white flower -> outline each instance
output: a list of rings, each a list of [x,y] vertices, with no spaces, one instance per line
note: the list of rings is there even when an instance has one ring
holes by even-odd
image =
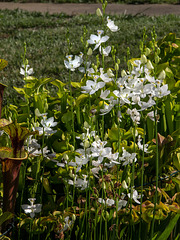
[[[135,124],[139,124],[140,122],[139,123],[141,115],[140,114],[137,110],[136,108],[132,109],[132,110],[128,108],[127,110],[127,114],[129,114],[132,120]]]
[[[170,94],[170,90],[168,90],[168,85],[166,84],[162,86],[157,88],[155,91],[155,96],[159,98],[161,98]]]
[[[99,48],[100,55],[101,54],[105,55],[103,56],[108,56],[111,51],[111,46],[107,46],[106,48],[101,48],[101,45]]]
[[[100,77],[105,83],[110,82],[113,80],[112,78],[108,76],[108,73],[104,73],[104,72],[103,68],[100,68]]]
[[[143,148],[143,144],[141,144],[142,139],[140,135],[138,135],[138,143],[137,144],[139,149],[143,151],[143,149],[145,153],[148,153],[148,144],[145,144],[144,146],[144,150]]]
[[[155,116],[154,115],[154,111],[149,112],[147,115],[152,121],[155,121],[155,117],[157,120],[157,111],[156,109]],[[159,122],[158,120],[157,122]]]
[[[139,200],[137,200],[141,198],[141,195],[138,195],[138,194],[137,190],[135,190],[133,189],[132,199],[137,203],[140,204]],[[127,194],[129,198],[131,197],[131,193],[129,193]]]
[[[46,115],[45,117],[44,115],[42,120],[41,121],[41,125],[44,127],[37,127],[34,129],[38,130],[40,135],[44,134],[46,135],[50,135],[57,132],[55,131],[57,130],[52,130],[51,128],[57,125],[57,122],[54,122],[54,117],[51,117],[47,119]]]
[[[28,65],[22,65],[22,67],[20,69],[20,74],[24,76],[29,76],[33,74],[34,72],[33,73],[33,68],[28,68],[31,66],[27,64]]]
[[[122,147],[123,151],[122,157],[119,158],[119,160],[123,161],[123,165],[122,163],[123,166],[130,164],[132,164],[134,160],[135,163],[137,161],[136,154],[137,153],[133,153],[131,154],[128,152],[123,148]]]
[[[76,67],[77,68],[82,64],[83,60],[81,56],[75,56],[74,60],[73,57],[73,55],[69,55],[65,57],[69,60],[67,61],[68,60],[64,60],[64,63],[66,68],[72,70],[70,71],[75,71]]]
[[[86,180],[87,176],[88,175],[81,175],[83,176],[83,180],[82,178],[78,178],[76,175],[73,182],[73,180],[68,180],[68,183],[71,185],[76,185],[74,186],[82,189],[80,190],[83,190],[87,188],[88,186],[88,181]]]
[[[41,212],[42,204],[34,204],[34,203],[36,199],[37,198],[29,198],[28,200],[30,201],[30,205],[25,204],[20,206],[22,207],[22,208],[26,214],[29,214],[29,212],[32,219],[35,215],[35,213],[37,213]]]
[[[70,225],[71,226],[73,222],[69,220],[69,216],[68,216],[64,219],[65,223],[64,228],[63,227],[63,232],[67,230],[69,227],[70,229]]]
[[[94,50],[96,50],[99,46],[100,48],[101,43],[102,43],[106,42],[109,38],[110,37],[106,36],[101,37],[102,33],[103,35],[103,30],[97,30],[98,35],[91,34],[90,37],[90,39],[86,41],[90,44],[95,44]]]
[[[102,199],[103,198],[98,198],[98,202],[105,205],[106,203],[107,206],[111,206],[115,204],[115,201],[112,199],[107,198],[106,200]]]
[[[114,23],[114,21],[112,21],[109,17],[108,15],[107,20],[107,27],[113,32],[117,32],[118,30],[118,25],[117,27]]]
[[[97,82],[97,80],[93,81],[91,80],[87,80],[86,85],[87,86],[83,86],[81,87],[84,91],[81,92],[84,93],[89,93],[91,95],[98,91],[100,89],[104,87],[105,86],[105,82]]]

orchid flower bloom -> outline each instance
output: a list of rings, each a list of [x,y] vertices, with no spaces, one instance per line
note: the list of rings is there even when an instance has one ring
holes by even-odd
[[[98,35],[91,34],[90,37],[90,39],[86,41],[90,44],[95,44],[94,50],[95,50],[100,47],[100,45],[108,40],[109,38],[110,37],[106,36],[101,37],[101,35],[102,35],[104,31],[102,30],[97,30],[97,33]]]
[[[126,206],[127,205],[127,201],[125,200],[124,199],[126,195],[123,193],[122,192],[121,198],[118,202],[118,210],[117,208],[118,212],[121,208]]]
[[[81,56],[75,56],[74,60],[73,58],[73,55],[68,55],[65,57],[69,60],[67,61],[68,60],[64,60],[64,63],[66,68],[72,71],[75,71],[76,67],[77,68],[82,64],[83,60]]]
[[[104,56],[108,56],[111,51],[111,46],[106,46],[108,47],[104,48],[100,46],[99,49],[100,54],[103,54]]]
[[[138,134],[138,143],[137,144],[139,149],[145,152],[146,153],[148,153],[148,144],[145,144],[144,146],[144,150],[143,148],[143,144],[141,144],[142,139],[140,134],[139,136]]]
[[[107,27],[113,32],[117,32],[118,30],[118,25],[117,27],[114,23],[114,21],[112,21],[109,17],[108,15],[107,20]]]
[[[110,82],[114,79],[112,78],[110,78],[106,72],[105,74],[103,68],[100,68],[100,77],[105,83]]]
[[[141,198],[141,195],[138,195],[138,194],[137,190],[133,189],[133,193],[132,198],[136,203],[140,204],[139,200],[137,200]],[[127,194],[129,198],[131,197],[131,193],[129,193]]]
[[[97,75],[94,76],[94,81],[90,80],[87,80],[86,82],[86,86],[85,86],[80,87],[85,91],[82,91],[82,93],[89,93],[91,95],[98,91],[100,89],[104,87],[105,86],[105,82],[97,82],[97,79],[100,77]]]
[[[124,166],[130,164],[132,164],[134,160],[135,163],[137,161],[136,154],[137,153],[133,153],[131,154],[128,152],[123,148],[122,147],[123,151],[122,157],[119,158],[119,160],[120,160],[124,163],[122,165]]]
[[[25,204],[20,206],[22,207],[22,208],[26,214],[29,214],[29,212],[32,219],[33,217],[34,219],[35,213],[37,213],[41,212],[42,204],[34,204],[34,203],[36,199],[37,198],[29,198],[30,205]]]
[[[27,64],[27,65],[22,64],[22,67],[20,69],[20,74],[24,76],[29,76],[33,74],[34,72],[33,73],[33,68],[28,68],[31,66]]]
[[[44,134],[46,135],[50,135],[56,132],[56,130],[52,130],[51,128],[57,125],[57,122],[54,122],[54,117],[48,118],[48,120],[46,116],[43,116],[43,119],[41,121],[41,125],[44,127],[35,127],[36,130],[38,130],[40,135]]]

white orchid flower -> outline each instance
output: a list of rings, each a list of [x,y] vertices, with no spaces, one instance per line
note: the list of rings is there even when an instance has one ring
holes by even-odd
[[[86,41],[90,44],[95,44],[94,50],[95,50],[100,47],[100,45],[108,40],[109,38],[110,37],[106,36],[101,37],[101,35],[102,35],[104,31],[102,30],[97,30],[97,33],[98,35],[91,34],[90,37],[90,39]]]
[[[140,204],[139,200],[137,200],[141,198],[141,195],[138,194],[137,190],[133,189],[132,199],[137,203]],[[129,198],[131,197],[131,193],[129,193],[127,194]]]
[[[30,68],[30,65],[27,64],[27,65],[22,64],[22,67],[20,69],[20,74],[24,76],[29,76],[33,74],[34,72],[33,73],[33,68]]]
[[[107,20],[107,27],[113,32],[117,32],[118,30],[118,25],[117,27],[114,23],[114,21],[112,21],[109,17],[108,15]]]
[[[67,61],[68,60],[64,60],[64,63],[66,68],[72,70],[70,71],[75,71],[76,68],[80,67],[81,63],[82,65],[83,60],[81,56],[75,56],[73,60],[73,55],[68,55],[65,57],[69,60]]]
[[[40,135],[44,134],[46,135],[50,135],[57,132],[55,131],[57,130],[52,130],[51,128],[57,125],[57,122],[54,122],[54,117],[51,117],[47,119],[46,115],[45,117],[44,115],[42,120],[41,121],[41,125],[44,127],[35,127],[36,130],[38,130]]]
[[[30,201],[30,205],[25,204],[20,206],[22,207],[22,208],[26,214],[30,214],[31,218],[34,218],[35,214],[36,213],[37,213],[41,212],[42,204],[34,204],[34,203],[36,199],[37,198],[29,198],[28,200]]]
[[[84,91],[81,92],[84,93],[89,93],[91,95],[98,91],[100,89],[104,87],[105,86],[105,82],[100,82],[89,80],[87,80],[86,85],[87,86],[83,86],[81,87]]]
[[[111,51],[111,46],[106,46],[108,47],[104,48],[100,46],[99,49],[100,54],[103,54],[104,56],[108,56]]]

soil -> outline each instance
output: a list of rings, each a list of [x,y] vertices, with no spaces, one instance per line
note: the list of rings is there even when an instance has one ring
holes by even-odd
[[[33,11],[45,13],[48,12],[49,14],[60,13],[64,13],[68,15],[87,14],[94,14],[99,6],[100,10],[101,8],[101,4],[92,4],[94,3],[87,4],[77,3],[79,4],[71,3],[65,3],[61,4],[51,3],[26,3],[4,2],[0,2],[0,9],[10,9],[8,10],[20,9],[35,12]],[[106,12],[108,14],[116,14],[139,15],[156,16],[170,14],[180,15],[180,4],[140,4],[136,5],[128,4],[122,4],[112,3],[107,5]]]

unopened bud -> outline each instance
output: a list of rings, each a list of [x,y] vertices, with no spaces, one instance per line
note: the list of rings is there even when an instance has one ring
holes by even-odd
[[[91,56],[93,52],[91,48],[89,48],[87,54],[89,56]]]
[[[85,129],[89,128],[89,126],[88,122],[85,121],[84,123],[84,127]]]
[[[158,46],[157,51],[158,56],[159,55],[161,50],[160,49]]]
[[[88,140],[85,140],[84,144],[84,148],[86,149],[91,146],[90,145],[90,144]]]
[[[127,182],[128,185],[130,185],[131,181],[130,177],[128,177],[126,182]]]
[[[67,154],[63,154],[63,158],[66,162],[67,160],[68,162],[69,158]]]
[[[150,60],[147,60],[147,62],[146,66],[149,70],[153,70],[154,68]]]
[[[147,63],[147,59],[145,55],[143,54],[141,57],[141,63],[143,64]]]
[[[156,64],[159,63],[160,59],[158,55],[156,55],[155,58],[155,62]]]
[[[76,215],[74,213],[72,216],[72,220],[74,223],[76,219]]]
[[[118,71],[119,69],[119,64],[117,62],[115,65],[115,70]]]
[[[106,190],[104,189],[106,189],[106,185],[103,181],[102,184],[102,189]]]
[[[108,77],[111,77],[109,78],[114,77],[114,75],[111,69],[108,69],[107,72]]]
[[[128,186],[125,180],[123,180],[122,185],[123,188],[126,189],[128,188]]]
[[[146,48],[145,51],[145,55],[148,56],[151,52],[152,51],[148,48]]]
[[[96,13],[97,16],[102,17],[103,15],[100,9],[101,8],[97,8]]]
[[[127,75],[126,71],[124,70],[122,70],[121,73],[121,77],[123,77]]]
[[[109,213],[110,212],[106,211],[105,216],[108,221],[109,218]]]
[[[164,80],[166,76],[166,74],[164,70],[162,70],[159,75],[158,78],[160,80]]]

